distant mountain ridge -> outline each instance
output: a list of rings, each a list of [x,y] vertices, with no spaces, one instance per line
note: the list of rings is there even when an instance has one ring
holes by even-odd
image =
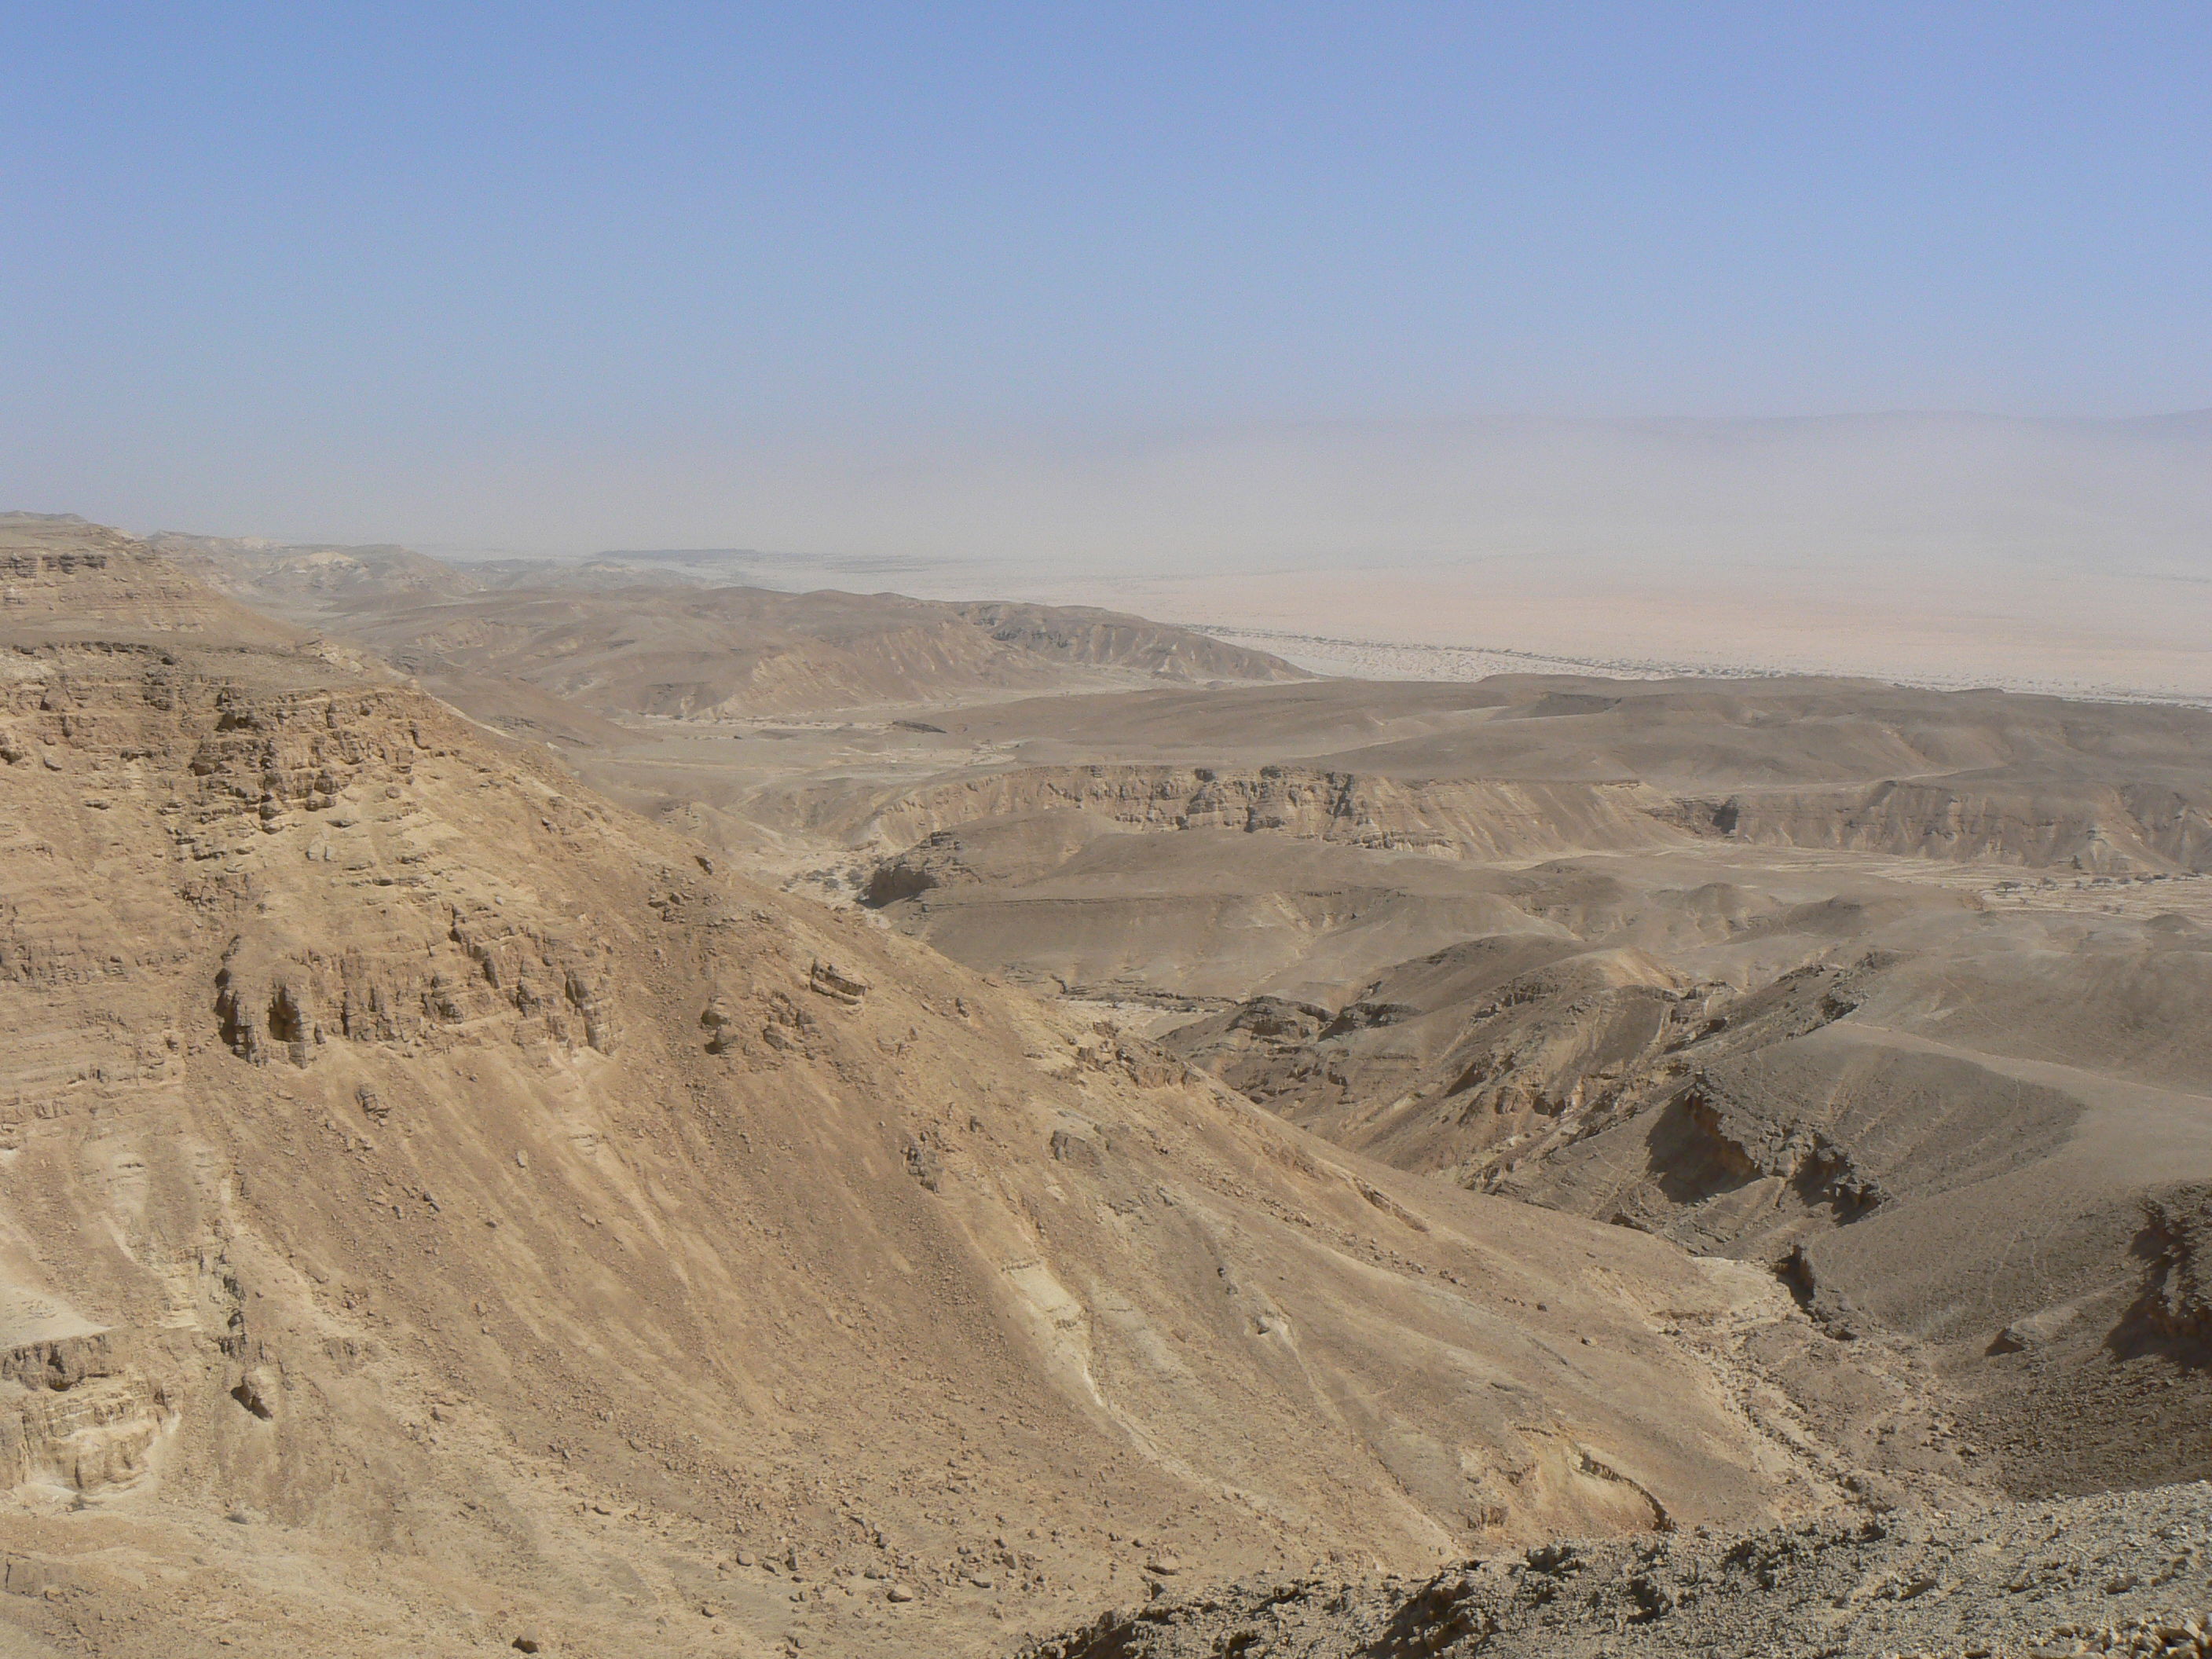
[[[293,621],[349,635],[466,707],[490,679],[533,687],[603,720],[641,716],[702,719],[911,702],[977,690],[1050,690],[1152,684],[1276,684],[1312,678],[1279,657],[1112,610],[992,601],[951,603],[827,590],[798,594],[744,586],[702,586],[632,570],[618,555],[578,562],[504,561],[488,566],[453,566],[400,546],[300,546],[161,532],[147,544],[192,569],[228,596]]]

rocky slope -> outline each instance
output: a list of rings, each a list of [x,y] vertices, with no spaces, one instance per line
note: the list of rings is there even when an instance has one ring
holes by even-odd
[[[1944,1659],[2003,1659],[2094,1653],[2200,1658],[2212,1652],[2212,1487],[2202,1484],[1951,1520],[1890,1518],[1726,1535],[1676,1535],[1626,1544],[1555,1543],[1516,1555],[1477,1559],[1418,1582],[1296,1577],[1158,1601],[1135,1612],[1111,1612],[1081,1630],[1025,1645],[1022,1659],[1397,1659],[1401,1656],[1543,1655],[1547,1658],[1831,1659],[1832,1656],[1942,1656]]]
[[[2212,1170],[2212,1057],[2198,1010],[2212,982],[2212,931],[2172,913],[2143,922],[2099,914],[1992,909],[1931,894],[1917,901],[1765,910],[1733,901],[1708,915],[1714,942],[1688,949],[1674,928],[1584,927],[1587,935],[1499,932],[1396,966],[1338,1007],[1260,996],[1169,1031],[1167,1045],[1301,1126],[1394,1164],[1670,1237],[1691,1249],[1768,1264],[1838,1331],[1906,1333],[1972,1403],[1974,1434],[2021,1491],[2071,1491],[2191,1476],[2212,1465],[2204,1333],[2185,1311],[2191,1206]]]
[[[2212,981],[2212,907],[2203,887],[2209,726],[2203,712],[1801,681],[1726,687],[1526,681],[1444,687],[1305,686],[1026,702],[946,719],[945,743],[988,743],[956,775],[811,780],[766,803],[782,822],[861,848],[860,902],[952,956],[1069,999],[1146,1018],[1166,1047],[1304,1129],[1398,1167],[1645,1231],[1775,1272],[1838,1332],[1898,1334],[1964,1394],[1965,1436],[2014,1490],[2038,1494],[2191,1477],[2212,1467],[2205,1348],[2163,1290],[2187,1194],[2212,1178],[2212,1054],[2201,1011]]]
[[[1308,1138],[1157,1049],[1006,992],[896,934],[761,888],[381,671],[240,612],[127,539],[75,525],[5,524],[8,607],[0,630],[0,1297],[4,1296],[5,1620],[33,1653],[455,1652],[513,1644],[608,1653],[757,1652],[793,1636],[828,1651],[991,1650],[1012,1623],[1074,1623],[1170,1547],[1210,1577],[1333,1555],[1413,1569],[1490,1540],[1743,1522],[1863,1504],[1869,1487],[1942,1498],[1974,1482],[1957,1458],[1858,1461],[1843,1451],[1834,1395],[1790,1384],[1792,1364],[1844,1375],[1917,1445],[1948,1420],[1942,1395],[1888,1349],[1841,1352],[1767,1274],[1634,1232],[1431,1184]]]

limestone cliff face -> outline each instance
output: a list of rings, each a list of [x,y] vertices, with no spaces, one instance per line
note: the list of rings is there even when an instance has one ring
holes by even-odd
[[[1160,830],[1222,828],[1460,859],[1510,859],[1595,847],[1626,848],[1662,846],[1678,841],[1680,832],[1653,815],[1665,798],[1637,785],[1525,783],[1480,781],[1419,782],[1291,766],[1268,766],[1247,769],[1097,765],[1064,768],[1025,768],[943,783],[881,804],[849,830],[902,848],[951,826],[988,817],[1079,810],[1133,828]]]
[[[1168,1538],[1209,1572],[1333,1550],[1410,1563],[1488,1537],[1751,1517],[1838,1502],[1835,1473],[1762,1427],[1711,1334],[1788,1313],[1785,1297],[1645,1237],[1430,1187],[1314,1142],[1147,1046],[1065,1021],[890,933],[750,884],[421,695],[286,644],[234,638],[221,601],[192,599],[173,630],[134,597],[183,580],[138,564],[117,623],[88,626],[49,544],[0,654],[0,1547],[45,1561],[129,1538],[147,1559],[188,1559],[234,1509],[282,1536],[281,1555],[191,1595],[74,1567],[138,1624],[108,1628],[103,1651],[161,1653],[227,1594],[273,1596],[255,1630],[329,1632],[335,1607],[385,1650],[460,1651],[520,1595],[597,1651],[672,1651],[651,1609],[696,1607],[740,1544],[820,1580],[866,1567],[912,1583],[952,1649],[1000,1642],[974,1579],[1044,1616],[1111,1597],[1119,1533]],[[755,1577],[713,1591],[771,1632],[792,1609]]]
[[[0,625],[12,635],[91,638],[112,636],[118,629],[135,635],[193,635],[217,627],[231,644],[287,644],[297,637],[293,631],[230,604],[132,538],[74,516],[0,513]]]
[[[1425,781],[1291,764],[1243,769],[1095,764],[1006,769],[877,796],[831,787],[758,803],[766,814],[799,830],[894,851],[880,878],[885,889],[910,891],[960,878],[936,854],[952,830],[979,821],[1083,812],[1114,826],[1149,832],[1219,828],[1474,861],[1511,860],[1579,852],[1662,849],[1695,836],[1762,845],[2016,864],[2026,868],[2103,874],[2212,872],[2212,802],[2198,779],[1887,781],[1845,788],[1775,788],[1707,799],[1681,799],[1653,784],[1443,777]]]
[[[2096,873],[2212,871],[2212,800],[2198,776],[2173,781],[1890,781],[1854,789],[1771,790],[1741,794],[1684,809],[1698,830],[1757,844],[1828,848],[1960,860],[2001,860],[2038,869],[2059,868]]]

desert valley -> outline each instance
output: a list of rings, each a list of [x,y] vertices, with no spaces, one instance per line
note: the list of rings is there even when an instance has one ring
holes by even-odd
[[[9,1654],[1302,1655],[2205,1651],[2212,1541],[2212,710],[1810,678],[1335,679],[1206,633],[1096,609],[732,586],[606,562],[451,565],[399,549],[293,548],[2,518],[0,1187],[7,1386],[0,1651]]]

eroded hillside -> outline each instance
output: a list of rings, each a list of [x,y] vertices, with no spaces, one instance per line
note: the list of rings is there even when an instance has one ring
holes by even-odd
[[[1470,686],[1304,686],[1042,700],[957,711],[899,762],[854,756],[719,806],[848,850],[817,878],[954,957],[1127,1021],[1289,1121],[1399,1167],[1670,1237],[1691,1249],[1762,1264],[1844,1337],[1880,1328],[1908,1342],[1964,1392],[1982,1450],[2015,1491],[2069,1492],[2194,1475],[2212,1466],[2203,1342],[2167,1308],[2169,1217],[2212,1172],[2212,1053],[2204,1044],[2212,900],[2204,885],[2212,720],[2201,711],[1808,681],[1731,685],[1497,680]]]
[[[2201,1009],[2212,916],[2204,877],[2211,720],[2203,712],[1805,681],[1730,686],[1498,680],[1472,686],[1321,685],[1048,699],[948,711],[900,743],[848,726],[789,734],[780,758],[752,735],[670,741],[597,764],[648,805],[708,836],[744,823],[820,849],[809,878],[958,958],[1134,1026],[1291,1121],[1401,1168],[1654,1232],[1773,1271],[1839,1334],[1884,1330],[1911,1345],[1969,1397],[1973,1441],[2015,1491],[2073,1492],[2201,1474],[2212,1458],[2201,1349],[2143,1310],[2162,1304],[2160,1224],[2177,1188],[2212,1177],[2212,1066]]]

